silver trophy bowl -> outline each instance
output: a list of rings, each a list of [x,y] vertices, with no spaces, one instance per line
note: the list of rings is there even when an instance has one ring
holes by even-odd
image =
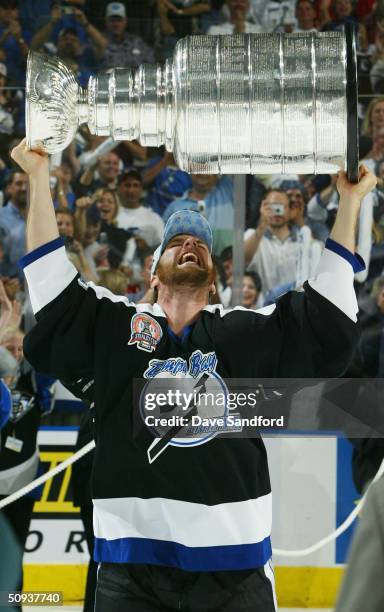
[[[83,89],[77,84],[74,74],[58,59],[31,52],[28,59],[26,100],[27,110],[27,140],[30,147],[40,144],[49,154],[64,149],[73,138],[79,124],[87,123],[92,134],[111,136],[116,140],[138,140],[142,145],[157,146],[164,144],[168,151],[172,151],[180,168],[193,173],[309,174],[316,173],[336,173],[339,169],[348,170],[349,180],[357,180],[358,170],[356,52],[353,29],[349,28],[344,32],[315,32],[292,34],[241,34],[230,36],[193,36],[180,40],[176,46],[173,59],[163,65],[142,65],[135,71],[119,68],[90,77],[87,89]]]
[[[26,94],[26,132],[27,144],[29,148],[39,146],[49,153],[53,153],[63,150],[74,139],[79,122],[83,123],[88,118],[80,116],[82,107],[81,100],[84,91],[77,83],[74,73],[58,57],[52,57],[31,51],[28,56],[27,67]]]

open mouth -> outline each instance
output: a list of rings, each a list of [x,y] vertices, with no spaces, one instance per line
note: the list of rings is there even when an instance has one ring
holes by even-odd
[[[195,253],[191,252],[187,252],[182,254],[178,261],[178,265],[200,265],[200,262],[198,257]]]

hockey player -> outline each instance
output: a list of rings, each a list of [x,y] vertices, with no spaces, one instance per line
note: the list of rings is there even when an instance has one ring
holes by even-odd
[[[96,435],[96,445],[91,487],[94,507],[95,559],[99,564],[95,612],[163,612],[167,610],[242,612],[272,612],[276,607],[271,556],[271,492],[266,453],[261,437],[242,439],[209,435],[193,439],[153,439],[149,431],[135,438],[132,425],[140,407],[133,401],[132,380],[184,374],[200,382],[202,375],[224,384],[223,378],[296,377],[337,377],[343,374],[351,360],[358,336],[357,303],[353,287],[354,273],[362,268],[362,260],[354,254],[356,227],[361,200],[374,186],[377,178],[362,166],[359,185],[350,184],[342,171],[338,179],[340,202],[335,224],[322,256],[316,276],[304,284],[304,291],[290,291],[272,305],[257,312],[238,308],[224,311],[220,305],[209,305],[209,294],[213,292],[212,233],[206,219],[194,211],[179,211],[168,220],[161,245],[154,254],[152,286],[157,295],[156,303],[136,305],[82,279],[67,258],[58,232],[49,189],[48,157],[42,152],[27,150],[25,140],[12,151],[13,158],[30,177],[30,204],[27,223],[27,253],[22,262],[37,323],[25,340],[25,355],[37,371],[48,373],[68,383],[84,380],[84,388],[93,388]]]

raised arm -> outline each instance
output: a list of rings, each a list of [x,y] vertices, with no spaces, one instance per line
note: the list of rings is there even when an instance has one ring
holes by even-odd
[[[356,243],[356,232],[361,202],[364,197],[377,185],[377,177],[363,165],[361,165],[359,175],[359,183],[353,184],[348,182],[345,172],[340,172],[337,183],[337,187],[340,197],[338,209],[334,225],[330,235],[331,239],[337,242],[354,254]]]
[[[27,219],[26,237],[27,253],[59,237],[55,214],[50,190],[49,175],[48,155],[42,151],[38,150],[31,151],[27,149],[26,139],[23,139],[18,146],[13,149],[11,156],[27,174],[29,179],[29,207]]]

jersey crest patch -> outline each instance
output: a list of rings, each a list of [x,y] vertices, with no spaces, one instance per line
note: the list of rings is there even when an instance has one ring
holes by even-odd
[[[128,345],[137,344],[137,348],[147,352],[151,352],[155,350],[162,337],[162,330],[160,324],[147,313],[137,313],[132,317],[131,324],[131,336],[128,342]]]

